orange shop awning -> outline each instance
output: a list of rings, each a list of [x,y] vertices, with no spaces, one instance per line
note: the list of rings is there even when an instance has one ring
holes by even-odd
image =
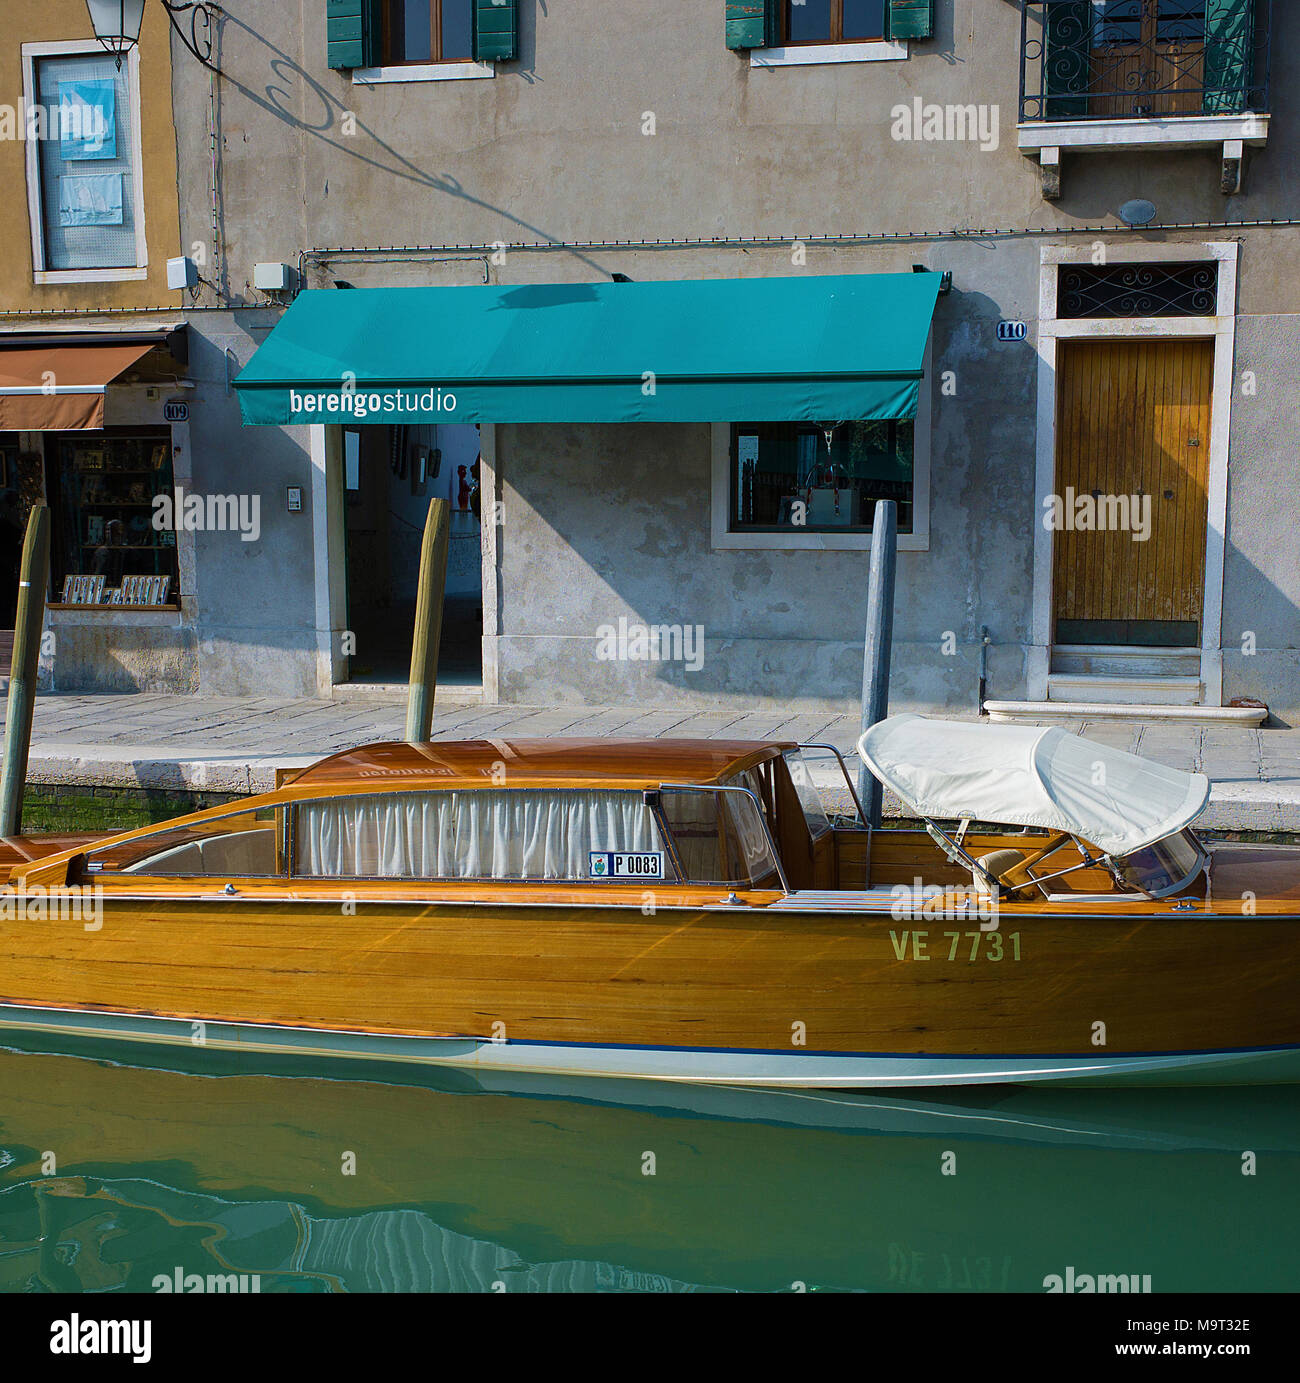
[[[0,431],[54,431],[100,429],[103,425],[105,387],[152,349],[152,344],[137,342],[126,344],[61,345],[11,347],[0,344]]]

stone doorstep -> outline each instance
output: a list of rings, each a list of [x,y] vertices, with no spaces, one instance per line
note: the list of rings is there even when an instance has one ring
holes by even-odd
[[[1069,702],[986,701],[983,706],[993,722],[1052,724],[1062,721],[1111,722],[1149,722],[1174,726],[1238,726],[1248,729],[1259,727],[1269,714],[1266,708],[1262,708]]]

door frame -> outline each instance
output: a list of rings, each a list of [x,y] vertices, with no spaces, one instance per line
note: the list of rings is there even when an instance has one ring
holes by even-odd
[[[1207,516],[1204,593],[1200,649],[1200,676],[1205,704],[1222,704],[1222,618],[1227,509],[1228,461],[1235,346],[1238,246],[1237,242],[1128,243],[1131,233],[1092,241],[1087,246],[1051,244],[1040,247],[1033,584],[1031,638],[1026,667],[1027,699],[1046,702],[1053,640],[1053,533],[1042,525],[1043,501],[1056,492],[1056,433],[1058,342],[1068,339],[1211,339],[1214,343],[1210,438],[1206,484]],[[1057,319],[1059,266],[1093,263],[1098,250],[1104,247],[1107,265],[1160,262],[1217,261],[1219,266],[1215,316],[1201,317]]]

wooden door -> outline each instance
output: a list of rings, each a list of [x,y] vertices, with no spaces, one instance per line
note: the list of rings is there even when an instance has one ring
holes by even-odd
[[[1057,643],[1179,647],[1198,646],[1203,605],[1207,516],[1206,497],[1214,349],[1212,340],[1062,341],[1059,352],[1056,451],[1056,496],[1053,595]]]
[[[1111,0],[1096,14],[1095,43],[1091,56],[1089,115],[1096,117],[1129,118],[1153,113],[1160,116],[1201,113],[1204,81],[1204,10],[1186,0]]]

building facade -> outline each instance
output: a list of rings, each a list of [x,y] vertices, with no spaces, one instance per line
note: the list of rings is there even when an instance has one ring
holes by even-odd
[[[167,419],[187,394],[183,294],[168,288],[166,261],[179,254],[176,142],[171,113],[171,57],[165,12],[149,12],[140,45],[117,63],[94,37],[84,0],[17,0],[6,7],[0,66],[0,168],[7,193],[0,212],[0,645],[11,626],[23,525],[33,503],[44,500],[51,509],[52,567],[44,675],[65,687],[191,686],[194,657],[194,572],[190,545],[152,526],[153,500],[189,478],[189,429]]]
[[[526,0],[321,0],[297,11],[264,2],[225,7],[213,82],[176,56],[172,74],[183,247],[206,264],[186,303],[192,490],[201,496],[260,497],[257,539],[214,523],[184,533],[195,567],[193,641],[162,680],[213,692],[326,694],[348,680],[400,680],[419,527],[429,495],[446,495],[457,514],[447,676],[493,700],[849,710],[858,702],[873,504],[895,499],[900,528],[892,696],[894,707],[973,713],[980,699],[1029,712],[1097,702],[1219,708],[1256,699],[1287,724],[1300,712],[1300,542],[1287,518],[1300,489],[1287,432],[1300,330],[1292,113],[1272,95],[1291,89],[1300,31],[1293,7],[1253,0],[808,0],[808,4],[692,0],[643,11],[585,0],[549,7]],[[237,383],[301,290],[332,295],[446,288],[466,297],[392,297],[392,340],[428,337],[452,361],[480,293],[549,288],[556,311],[536,315],[541,334],[588,285],[698,284],[905,275],[920,269],[942,276],[917,397],[893,416],[827,413],[789,403],[672,419],[498,415],[245,426]],[[809,323],[735,316],[751,355],[812,335]],[[101,676],[152,685],[155,671],[110,653]],[[307,387],[344,358],[327,330]],[[716,336],[687,311],[682,340]],[[887,338],[891,325],[865,313],[863,334]],[[145,31],[139,61],[167,44]]]

